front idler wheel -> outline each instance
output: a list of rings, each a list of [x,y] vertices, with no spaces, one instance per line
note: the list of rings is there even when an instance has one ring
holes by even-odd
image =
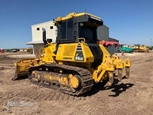
[[[40,73],[39,75],[36,71],[32,71],[31,75],[30,76],[32,81],[37,82],[37,84],[40,80]]]

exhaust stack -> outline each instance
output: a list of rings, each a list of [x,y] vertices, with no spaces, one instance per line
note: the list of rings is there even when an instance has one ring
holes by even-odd
[[[42,32],[43,30],[42,35],[43,41],[46,46],[47,43],[46,36],[46,32],[45,28],[42,28]]]

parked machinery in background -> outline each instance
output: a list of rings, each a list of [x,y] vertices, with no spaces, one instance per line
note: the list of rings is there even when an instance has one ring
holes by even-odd
[[[0,49],[0,53],[4,53],[4,50],[2,49]]]
[[[121,45],[123,46],[119,47],[119,49],[121,52],[128,53],[132,53],[133,52],[133,48],[128,45]]]
[[[115,52],[116,54],[116,51],[119,45],[119,42],[112,41],[98,40],[100,45],[101,43],[108,51],[112,56]]]
[[[148,52],[149,54],[149,50],[146,45],[134,44],[134,46],[132,46],[134,52]]]

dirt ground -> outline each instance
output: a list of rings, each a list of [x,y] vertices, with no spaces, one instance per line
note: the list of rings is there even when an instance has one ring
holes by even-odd
[[[56,91],[31,84],[28,79],[13,81],[11,79],[14,75],[14,68],[13,63],[20,59],[16,58],[8,58],[9,53],[4,54],[0,54],[0,115],[14,115],[18,114],[23,115],[77,115],[81,114],[86,115],[152,115],[153,113],[153,52],[149,53],[124,54],[131,59],[132,66],[131,67],[131,75],[129,79],[124,79],[120,82],[116,83],[109,89],[104,89],[101,84],[96,85],[89,93],[84,96],[80,97],[73,97]],[[16,102],[19,100],[25,103],[25,102],[29,100],[31,101],[32,106],[28,103],[29,108],[19,108],[19,105],[15,107],[8,105],[8,102]]]

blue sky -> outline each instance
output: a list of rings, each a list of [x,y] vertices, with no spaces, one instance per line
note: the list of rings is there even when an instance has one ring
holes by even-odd
[[[131,45],[138,43],[143,44],[150,45],[150,39],[153,39],[153,0],[0,0],[0,48],[11,48],[18,47],[16,48],[30,47],[24,43],[31,41],[32,37],[31,29],[31,25],[51,20],[56,18],[59,16],[64,16],[71,12],[81,12],[85,11],[86,6],[86,11],[95,15],[100,16],[103,20],[105,25],[109,27],[109,31],[110,37],[116,38],[116,39],[120,40],[120,43],[125,43]]]

